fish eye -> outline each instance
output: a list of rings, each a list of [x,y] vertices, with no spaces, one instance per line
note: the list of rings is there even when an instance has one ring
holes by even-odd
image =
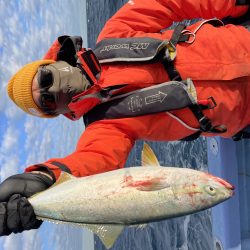
[[[205,188],[206,192],[210,194],[211,195],[215,195],[216,194],[216,190],[215,187],[211,186],[206,186]]]

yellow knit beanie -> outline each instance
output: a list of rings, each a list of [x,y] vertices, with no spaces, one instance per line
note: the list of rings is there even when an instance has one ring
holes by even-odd
[[[27,64],[16,73],[9,81],[7,87],[7,91],[9,96],[16,105],[29,114],[41,117],[44,117],[49,118],[57,116],[58,115],[52,115],[44,114],[42,110],[37,106],[33,99],[32,92],[32,81],[38,70],[39,66],[53,63],[56,61],[52,60],[40,60]]]

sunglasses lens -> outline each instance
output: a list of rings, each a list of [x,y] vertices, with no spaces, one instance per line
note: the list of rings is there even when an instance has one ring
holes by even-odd
[[[45,68],[45,66],[43,66],[39,68],[38,73],[37,79],[38,81],[39,87],[42,89],[47,88],[51,86],[53,82],[53,75],[51,71]]]
[[[44,113],[49,114],[54,114],[55,112],[56,106],[55,99],[54,95],[49,93],[48,90],[52,85],[53,83],[53,75],[51,71],[47,69],[46,70],[46,66],[42,66],[38,69],[38,73],[37,80],[39,85],[40,91],[40,105]]]
[[[40,98],[40,104],[41,106],[43,111],[48,114],[54,114],[56,107],[55,99],[53,95],[48,93],[41,93]]]

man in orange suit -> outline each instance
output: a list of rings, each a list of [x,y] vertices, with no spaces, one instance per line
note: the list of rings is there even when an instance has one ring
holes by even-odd
[[[45,118],[52,118],[61,114],[72,120],[84,118],[86,129],[80,137],[75,152],[63,158],[54,158],[42,163],[27,167],[25,173],[9,177],[0,186],[0,236],[40,227],[41,222],[36,219],[32,208],[26,198],[49,187],[59,176],[62,170],[77,176],[86,176],[116,169],[123,167],[129,153],[137,139],[141,139],[161,141],[186,140],[194,139],[200,136],[216,136],[230,137],[241,134],[242,130],[250,124],[250,111],[248,107],[250,96],[250,49],[248,40],[250,36],[247,22],[242,25],[224,24],[220,19],[229,18],[230,22],[237,22],[237,18],[247,16],[249,1],[241,0],[134,0],[127,3],[108,21],[100,34],[94,51],[82,48],[80,37],[61,36],[55,41],[42,60],[27,64],[12,77],[8,84],[8,94],[15,104],[29,114]],[[202,20],[188,27],[180,24],[174,30],[166,30],[172,23],[194,18],[202,18]]]

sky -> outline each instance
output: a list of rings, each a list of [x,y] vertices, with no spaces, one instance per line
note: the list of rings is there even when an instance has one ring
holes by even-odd
[[[86,0],[21,0],[0,0],[0,111],[0,180],[2,181],[13,174],[22,173],[27,166],[37,163],[40,163],[53,157],[63,157],[70,153],[74,150],[77,140],[84,128],[83,121],[74,122],[70,121],[63,117],[55,119],[43,119],[27,115],[23,111],[18,109],[9,99],[6,92],[6,88],[8,81],[15,72],[25,64],[33,61],[41,59],[54,40],[61,35],[83,35],[84,45],[87,46],[86,7]],[[93,235],[86,230],[67,226],[55,225],[48,223],[44,223],[39,230],[33,230],[20,234],[0,238],[0,250],[19,250],[23,249],[27,250],[64,249],[86,249],[88,250],[93,248]]]

